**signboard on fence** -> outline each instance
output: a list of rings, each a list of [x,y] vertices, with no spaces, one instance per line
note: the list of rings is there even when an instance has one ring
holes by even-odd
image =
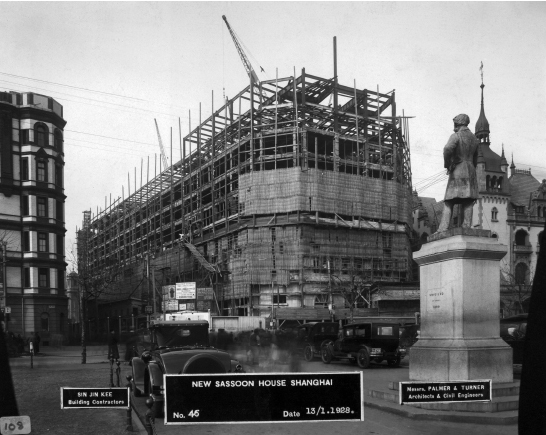
[[[207,287],[205,288],[197,288],[197,300],[203,300],[205,301],[209,300],[213,300],[213,288],[211,287]]]
[[[195,303],[191,302],[193,303],[186,302],[182,303],[179,302],[178,307],[178,311],[191,311],[195,310]]]
[[[165,396],[165,425],[226,423],[306,422],[317,421],[364,421],[363,372],[321,372],[319,373],[267,373],[178,375],[174,374],[164,375]]]
[[[168,300],[163,302],[163,310],[166,311],[177,311],[179,310],[178,305],[178,301],[175,299],[171,300]]]
[[[176,286],[174,285],[168,285],[162,287],[163,300],[177,299],[176,298]]]
[[[183,283],[176,283],[176,299],[195,299],[196,295],[196,283],[194,282],[185,282]]]

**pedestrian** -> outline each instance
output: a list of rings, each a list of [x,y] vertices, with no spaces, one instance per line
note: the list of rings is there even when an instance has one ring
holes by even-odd
[[[272,335],[271,342],[271,354],[270,352],[272,362],[275,366],[279,361],[280,352],[279,347],[279,336],[278,338],[279,331],[274,331]]]
[[[224,350],[225,350],[226,341],[226,337],[227,333],[226,334],[225,329],[219,329],[217,337],[217,348]]]
[[[210,331],[209,336],[209,345],[216,348],[217,346],[217,333],[213,327]]]
[[[132,359],[134,355],[134,351],[133,347],[136,343],[137,339],[135,335],[134,330],[130,329],[130,335],[126,341],[126,345],[125,360],[128,365],[132,365]]]
[[[259,365],[259,358],[260,342],[259,329],[255,329],[250,336],[249,339],[251,355],[251,360],[250,364],[255,365]]]
[[[118,341],[113,328],[110,332],[108,339],[108,360],[112,359],[119,360]]]
[[[39,349],[41,340],[41,337],[40,337],[38,332],[35,333],[34,348],[34,353],[37,354],[39,353]]]

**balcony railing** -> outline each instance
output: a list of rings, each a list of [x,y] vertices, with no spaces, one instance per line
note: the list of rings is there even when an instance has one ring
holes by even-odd
[[[525,253],[530,254],[533,252],[533,248],[532,245],[528,244],[524,245],[520,245],[514,244],[513,247],[513,251],[517,253]]]

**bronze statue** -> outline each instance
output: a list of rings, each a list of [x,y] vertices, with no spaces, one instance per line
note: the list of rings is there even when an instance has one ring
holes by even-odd
[[[477,138],[467,127],[470,122],[469,117],[465,114],[460,114],[453,119],[455,133],[451,135],[443,150],[444,158],[444,166],[447,170],[449,177],[444,200],[444,208],[441,221],[438,232],[446,231],[449,227],[454,204],[460,204],[463,208],[464,219],[461,226],[463,227],[470,228],[472,224],[472,215],[474,202],[478,197],[478,188],[476,170],[479,142]]]

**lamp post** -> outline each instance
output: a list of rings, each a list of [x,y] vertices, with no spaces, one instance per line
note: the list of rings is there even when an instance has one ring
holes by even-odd
[[[332,297],[331,278],[330,260],[328,258],[327,266],[328,264],[328,297],[329,305],[330,321],[334,321],[334,313],[333,315],[334,306]]]

